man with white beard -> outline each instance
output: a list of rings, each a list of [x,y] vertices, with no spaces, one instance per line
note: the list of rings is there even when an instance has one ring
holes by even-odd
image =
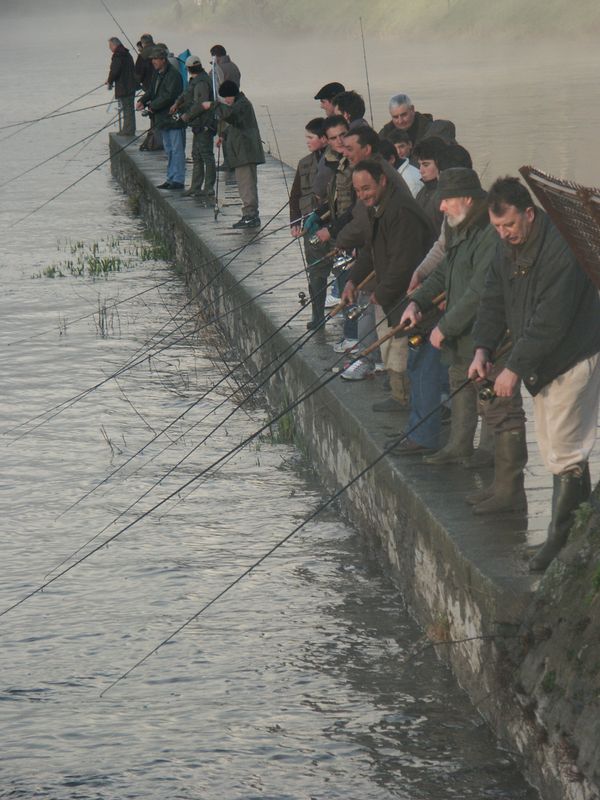
[[[446,215],[447,227],[446,253],[441,263],[415,292],[401,319],[415,325],[421,321],[422,313],[432,309],[433,301],[443,291],[446,295],[446,307],[443,315],[429,336],[431,345],[442,352],[442,360],[449,364],[450,390],[454,391],[466,380],[474,349],[472,333],[487,274],[499,242],[496,231],[489,221],[485,192],[474,169],[456,167],[440,172],[437,192],[441,211]],[[523,471],[527,458],[525,435],[525,420],[520,393],[517,389],[513,397],[496,399],[485,407],[486,422],[497,433],[505,434],[506,458],[510,463],[511,477],[502,490],[485,497],[483,506],[475,505],[475,513],[496,513],[502,511],[522,509],[525,505]],[[473,454],[473,439],[477,425],[477,408],[478,394],[475,384],[469,384],[453,397],[450,436],[444,448],[423,459],[426,463],[438,465],[459,463]]]

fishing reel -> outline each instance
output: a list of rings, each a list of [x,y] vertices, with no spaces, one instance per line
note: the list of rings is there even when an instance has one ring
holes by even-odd
[[[408,343],[408,347],[412,350],[417,350],[423,345],[426,340],[424,335],[420,333],[416,333],[408,337],[407,341]]]
[[[309,238],[309,243],[314,246],[317,246],[321,244],[320,240],[317,235],[318,234],[315,234]]]
[[[298,294],[298,301],[299,305],[303,308],[307,305],[307,297],[305,292],[303,291],[299,291]]]
[[[148,109],[144,108],[141,112],[141,116],[144,117],[149,117],[151,112]]]
[[[346,318],[349,320],[355,321],[359,319],[366,311],[369,307],[370,304],[361,305],[355,305],[350,307],[346,314]]]
[[[179,122],[181,121],[181,112],[178,111],[171,115],[171,117],[174,121]]]
[[[497,396],[494,387],[494,383],[491,381],[484,381],[480,386],[478,393],[479,399],[484,402],[490,402],[494,400]]]
[[[332,265],[332,273],[336,276],[340,275],[341,273],[349,267],[349,265],[353,263],[354,257],[349,253],[342,251],[334,259]]]

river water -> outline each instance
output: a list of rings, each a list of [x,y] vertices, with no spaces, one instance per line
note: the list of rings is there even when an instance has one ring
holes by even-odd
[[[184,492],[38,595],[0,619],[1,721],[0,798],[277,798],[335,798],[435,800],[450,798],[535,798],[520,776],[518,762],[498,747],[445,668],[425,645],[396,591],[364,552],[361,534],[330,512],[313,522],[250,577],[104,697],[98,695],[302,519],[322,498],[318,481],[292,446],[265,440],[243,451],[190,494]],[[33,418],[109,376],[162,331],[169,333],[188,298],[174,271],[149,244],[106,164],[29,218],[18,221],[107,157],[106,132],[3,188],[0,209],[3,243],[0,339],[2,358],[2,573],[0,607],[4,608],[39,584],[50,569],[95,536],[154,483],[232,408],[230,399],[215,415],[199,421],[233,390],[228,383],[206,396],[189,416],[198,426],[162,454],[158,441],[72,509],[63,513],[224,375],[228,345],[207,332],[194,336],[191,322],[183,328],[189,337],[98,389],[48,421]],[[108,53],[84,39],[93,30],[103,41],[116,31],[103,16],[68,19],[3,20],[0,55],[5,76],[22,63],[21,79],[5,84],[3,123],[39,116],[102,82]],[[1,183],[109,122],[110,111],[99,109],[32,126],[3,142]],[[101,536],[108,536],[260,426],[267,412],[259,403],[233,417],[184,465]],[[301,132],[294,125],[315,107],[298,97],[297,80],[293,93],[273,109],[286,159],[301,156]],[[490,150],[490,131],[473,126],[471,143],[476,154],[493,153],[493,170],[515,171],[507,156],[510,131]],[[420,72],[421,97],[455,120],[469,113],[464,84],[459,99],[447,106],[447,84],[427,87]],[[583,180],[582,153],[558,134],[550,144],[568,155],[548,158]],[[107,277],[74,276],[81,263],[97,265],[102,258],[122,267]],[[266,88],[253,75],[266,58],[262,49],[250,68],[248,93],[269,104]],[[43,45],[44,70],[39,70],[40,39],[51,23],[62,38]],[[393,89],[391,79],[380,80],[375,95],[379,106]],[[323,78],[308,77],[309,90],[341,75],[324,69]],[[454,78],[465,77],[472,53],[454,67]],[[108,94],[98,89],[80,104],[101,103]],[[278,75],[283,82],[292,74],[292,56]],[[493,91],[506,99],[507,87],[498,79]],[[173,440],[186,429],[179,422],[170,433]],[[149,26],[124,18],[136,30]],[[523,99],[523,83],[511,95]],[[569,79],[584,71],[579,61]],[[281,42],[270,53],[280,58]],[[386,61],[378,50],[375,65]]]

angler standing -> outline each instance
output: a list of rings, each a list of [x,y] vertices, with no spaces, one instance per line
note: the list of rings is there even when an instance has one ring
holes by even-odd
[[[497,179],[488,195],[490,219],[501,238],[487,278],[474,330],[475,356],[468,371],[471,378],[487,378],[491,369],[490,358],[508,326],[511,332],[512,348],[504,367],[495,378],[494,389],[498,398],[510,398],[517,392],[521,380],[533,396],[537,439],[545,466],[553,476],[552,516],[546,542],[530,562],[530,571],[543,571],[565,545],[576,508],[589,497],[591,488],[588,460],[596,438],[600,389],[600,302],[597,289],[583,271],[566,243],[544,211],[535,207],[528,191],[516,178]]]
[[[135,115],[134,106],[137,83],[134,70],[134,61],[128,49],[124,47],[120,40],[116,37],[111,37],[108,42],[112,55],[109,73],[106,84],[110,90],[114,87],[115,97],[118,101],[120,127],[119,131],[122,135],[135,136]]]
[[[210,77],[204,69],[198,56],[190,55],[185,63],[191,77],[187,88],[174,103],[170,110],[173,115],[182,108],[181,120],[191,125],[193,134],[192,153],[193,168],[191,184],[189,188],[183,195],[197,198],[214,199],[215,194],[216,168],[213,147],[213,141],[216,131],[213,112],[204,110],[203,103],[214,100]]]
[[[185,122],[174,118],[169,111],[181,94],[183,89],[183,81],[179,72],[169,63],[167,51],[157,47],[153,54],[152,62],[155,72],[149,91],[142,96],[136,105],[138,111],[146,108],[153,114],[156,128],[161,131],[164,148],[168,156],[167,179],[158,188],[174,190],[184,189],[185,173],[185,141],[184,136]]]
[[[456,168],[443,169],[438,180],[438,195],[441,210],[446,216],[445,256],[439,265],[413,294],[413,299],[403,314],[402,321],[420,322],[421,312],[431,309],[433,298],[446,291],[446,311],[430,335],[430,344],[441,353],[443,360],[449,364],[450,387],[453,392],[465,382],[470,366],[474,347],[472,333],[485,280],[494,256],[498,242],[497,234],[489,222],[485,192],[474,169]],[[525,507],[523,472],[527,459],[525,420],[520,393],[515,386],[514,396],[506,399],[499,398],[485,407],[486,421],[495,434],[496,452],[496,475],[494,483],[482,497],[475,498],[474,513],[492,513],[514,510]],[[455,395],[452,401],[450,437],[446,445],[435,454],[423,457],[426,463],[437,465],[461,463],[473,455],[473,439],[477,425],[478,393],[474,384],[468,384]],[[431,390],[441,394],[441,386],[432,386]]]
[[[216,110],[217,119],[227,124],[226,135],[223,140],[225,162],[234,170],[239,193],[242,201],[242,218],[231,227],[235,229],[255,228],[260,226],[257,180],[257,165],[266,162],[255,113],[251,103],[232,80],[228,80],[221,84],[218,91],[222,101],[208,102],[203,103],[203,108],[207,111],[214,106]],[[217,146],[222,143],[218,139]]]

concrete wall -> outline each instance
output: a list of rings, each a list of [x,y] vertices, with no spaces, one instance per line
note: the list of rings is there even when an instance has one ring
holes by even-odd
[[[387,455],[339,498],[340,509],[364,534],[366,542],[392,576],[438,653],[447,659],[457,679],[507,747],[524,755],[524,771],[548,799],[590,800],[595,789],[580,772],[573,781],[547,748],[540,747],[539,733],[529,719],[527,700],[515,688],[515,642],[521,640],[520,624],[530,603],[534,581],[527,573],[523,555],[527,540],[527,518],[511,516],[495,520],[473,518],[464,502],[464,495],[492,476],[455,468],[428,467],[412,459]],[[252,240],[252,232],[231,232],[231,224],[240,214],[227,204],[215,223],[212,209],[200,209],[195,202],[156,189],[164,177],[164,159],[159,155],[119,149],[124,140],[112,136],[113,172],[152,231],[167,242],[192,291],[197,291],[199,309],[210,309],[209,316],[223,314],[251,300],[243,309],[225,316],[218,325],[243,356],[272,336],[250,361],[257,369],[290,352],[290,345],[304,332],[308,311],[273,335],[297,307],[297,290],[306,289],[304,275],[255,300],[251,298],[303,267],[297,245],[291,245],[284,212],[277,214],[285,202],[280,163],[270,159],[260,170],[261,217],[267,232],[283,226],[282,230],[251,245],[233,259],[223,254]],[[294,436],[310,458],[328,492],[343,486],[381,454],[389,426],[405,424],[405,417],[377,419],[369,407],[384,394],[376,381],[351,385],[334,379],[292,411]],[[312,338],[264,387],[271,408],[278,412],[332,372],[331,333]],[[221,194],[234,203],[235,193],[221,184]],[[269,258],[273,259],[248,277],[243,277]]]

